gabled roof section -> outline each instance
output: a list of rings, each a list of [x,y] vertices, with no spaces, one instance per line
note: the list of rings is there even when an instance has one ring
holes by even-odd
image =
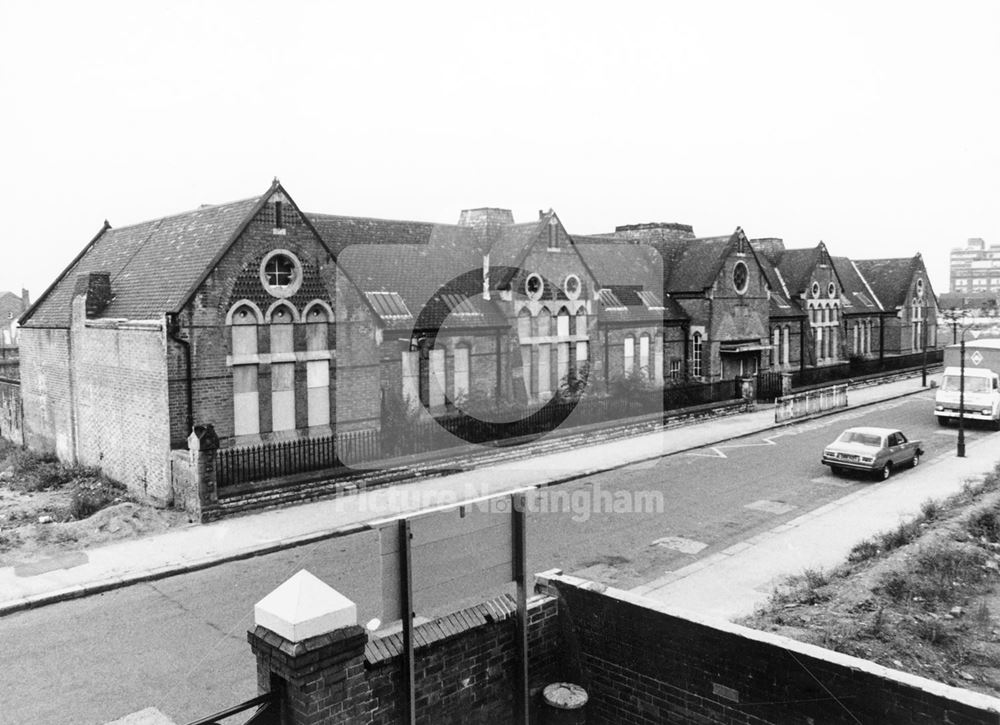
[[[495,277],[497,288],[503,289],[508,287],[513,277],[523,268],[525,259],[535,246],[544,240],[548,244],[546,231],[550,225],[555,225],[570,247],[578,257],[592,279],[597,279],[593,269],[578,247],[574,238],[568,234],[555,212],[551,210],[540,215],[538,220],[532,222],[506,225],[498,238],[489,250],[491,266],[505,267],[508,272]]]
[[[805,314],[802,310],[797,299],[791,296],[779,269],[772,262],[769,256],[765,254],[756,254],[757,258],[770,290],[769,317],[774,318],[794,318],[801,317]]]
[[[880,302],[851,260],[846,257],[831,257],[834,268],[841,283],[842,295],[842,308],[846,314],[874,313],[883,310]]]
[[[785,249],[781,256],[778,268],[787,288],[790,297],[799,297],[807,288],[814,269],[819,265],[822,254],[822,247],[818,244],[816,247],[801,249]]]
[[[713,285],[731,248],[741,243],[745,244],[748,251],[756,258],[752,246],[741,228],[737,227],[732,235],[690,239],[673,239],[657,244],[667,271],[666,291],[671,294],[701,293]]]
[[[915,257],[860,260],[854,260],[855,266],[883,306],[886,311],[894,310],[906,304],[911,282],[916,271],[923,268],[921,257],[918,253]]]
[[[28,327],[69,328],[71,320],[71,305],[75,276],[91,272],[106,272],[110,274],[113,298],[101,313],[104,318],[153,319],[183,306],[191,291],[236,238],[275,186],[263,196],[207,207],[120,228],[105,226],[71,263],[22,318],[22,324]]]

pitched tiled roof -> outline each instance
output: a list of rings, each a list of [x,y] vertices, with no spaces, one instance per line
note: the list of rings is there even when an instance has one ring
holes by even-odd
[[[615,241],[605,237],[589,237],[573,236],[574,243],[601,287],[611,290],[625,307],[625,311],[612,309],[602,302],[601,315],[603,319],[666,320],[686,320],[688,316],[676,301],[664,293],[662,280],[663,266],[659,252],[649,245]],[[654,295],[658,304],[651,307],[641,300],[638,289]]]
[[[915,257],[860,260],[854,260],[855,265],[886,310],[892,310],[907,303],[906,299],[916,267],[920,262],[920,258],[917,254]]]
[[[882,310],[879,301],[851,260],[846,257],[831,257],[833,265],[842,286],[842,308],[846,314],[872,313]]]
[[[767,255],[758,253],[757,257],[770,290],[769,318],[797,318],[805,315],[797,299],[789,295],[786,285],[780,272],[772,263]]]
[[[393,328],[411,328],[419,317],[421,328],[436,327],[452,315],[447,324],[475,327],[505,325],[505,321],[493,305],[475,296],[482,292],[482,257],[476,251],[449,244],[441,246],[431,243],[394,245],[390,250],[379,244],[356,244],[345,247],[338,257],[338,263],[364,293],[380,292],[397,293],[411,314],[409,318],[397,314],[384,305],[373,305],[386,325]],[[468,301],[458,305],[457,300],[468,297]]]
[[[320,235],[336,255],[350,245],[398,245],[413,244],[418,245],[431,244],[440,248],[450,248],[462,252],[473,250],[480,254],[485,243],[474,228],[466,226],[333,215],[310,212],[306,214]]]
[[[100,314],[103,318],[154,319],[181,306],[186,296],[244,223],[260,201],[259,197],[197,209],[192,211],[120,228],[108,228],[95,239],[40,298],[26,315],[23,324],[28,327],[70,327],[71,303],[76,276],[90,272],[106,272],[110,274],[113,298]]]
[[[787,249],[782,253],[778,266],[790,296],[797,297],[805,291],[808,285],[812,272],[818,264],[822,248],[818,247],[799,249]]]

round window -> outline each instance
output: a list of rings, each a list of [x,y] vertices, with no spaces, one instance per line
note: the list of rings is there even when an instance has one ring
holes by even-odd
[[[525,285],[525,289],[528,297],[533,300],[536,300],[540,298],[543,292],[544,286],[541,277],[537,274],[530,274],[526,280]]]
[[[811,286],[811,293],[813,297],[818,297],[820,293],[820,288],[819,283],[814,281]]]
[[[567,297],[572,300],[577,299],[580,293],[580,288],[581,286],[579,278],[574,274],[569,274],[564,281],[564,291]]]
[[[736,264],[733,270],[733,284],[736,291],[741,294],[747,291],[748,283],[748,269],[745,263],[739,260]]]
[[[924,291],[924,282],[922,278],[918,278],[916,285],[916,293],[918,298],[922,298]]]
[[[264,288],[274,297],[285,298],[294,295],[302,284],[302,270],[299,261],[292,253],[285,250],[276,250],[263,257],[260,268],[260,278]]]
[[[834,298],[836,295],[836,287],[834,283],[830,282],[827,289],[828,295],[830,298]]]

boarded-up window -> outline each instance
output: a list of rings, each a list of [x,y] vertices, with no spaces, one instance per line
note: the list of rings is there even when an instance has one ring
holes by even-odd
[[[626,336],[623,345],[624,354],[623,365],[623,374],[628,375],[634,371],[635,359],[635,342],[634,338],[630,336]]]
[[[429,352],[429,370],[430,374],[429,385],[429,404],[431,408],[437,408],[443,406],[445,402],[446,379],[445,364],[445,351],[442,349],[431,349]]]
[[[291,430],[295,429],[294,372],[294,363],[281,363],[271,365],[272,411],[272,431],[278,431]]]
[[[468,347],[462,346],[457,346],[454,351],[454,399],[458,400],[467,396],[469,392],[470,380],[470,351]]]
[[[276,353],[292,352],[294,350],[293,341],[293,332],[292,317],[290,311],[282,306],[275,309],[271,316],[270,334],[271,338],[270,351]]]
[[[570,324],[569,326],[570,319],[568,311],[563,307],[559,312],[557,318],[557,329],[556,334],[561,337],[568,336],[570,333]]]
[[[569,374],[570,356],[570,344],[568,343],[559,343],[557,347],[557,381],[560,386],[565,382]]]
[[[328,425],[330,420],[329,373],[329,360],[317,360],[307,362],[307,410],[309,427]]]
[[[642,376],[647,379],[651,378],[650,363],[650,338],[648,334],[642,334],[639,339],[639,369]]]
[[[522,372],[526,395],[530,398],[536,393],[532,386],[532,347],[529,345],[521,345],[521,356]]]
[[[551,391],[551,357],[550,346],[547,344],[542,344],[538,346],[537,377],[537,389],[539,397],[547,397]]]
[[[518,316],[518,335],[520,340],[522,341],[526,340],[532,336],[532,332],[531,328],[532,324],[532,318],[529,311],[526,309],[522,309]]]
[[[258,373],[256,365],[238,365],[233,368],[234,412],[234,435],[255,435],[259,433]]]
[[[306,316],[306,349],[310,351],[322,351],[328,349],[328,316],[325,310],[318,306],[313,306]]]

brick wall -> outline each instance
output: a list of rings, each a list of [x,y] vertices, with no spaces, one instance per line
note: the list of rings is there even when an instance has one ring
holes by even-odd
[[[72,332],[74,394],[76,399],[77,460],[81,465],[98,466],[108,476],[127,485],[130,491],[160,504],[169,504],[172,500],[169,466],[169,420],[166,381],[165,334],[163,323],[154,322],[123,322],[107,320],[83,320],[75,316]]]
[[[33,450],[57,454],[63,462],[75,462],[74,430],[70,390],[70,337],[67,329],[25,327],[20,330],[20,339],[22,400],[24,412],[24,443]]]
[[[24,441],[22,425],[22,413],[20,385],[16,382],[0,380],[0,437],[21,446]]]
[[[571,640],[563,644],[579,655],[569,666],[577,669],[589,696],[588,723],[646,723],[683,722],[741,724],[786,723],[953,723],[1000,723],[1000,700],[885,668],[867,661],[729,623],[682,614],[639,596],[563,576],[542,577],[543,586],[557,594]]]
[[[308,723],[348,722],[363,725],[392,725],[403,720],[406,704],[402,667],[403,647],[400,633],[370,640],[359,650],[354,642],[360,627],[345,628],[293,646],[305,655],[289,658],[290,645],[260,626],[247,635],[257,659],[258,687],[262,693],[277,688],[284,689],[287,709],[303,715],[294,721]],[[510,722],[513,718],[516,681],[515,603],[511,597],[505,595],[415,627],[415,694],[417,722],[450,724]],[[557,600],[547,596],[534,596],[528,601],[529,690],[536,710],[543,686],[559,679],[562,663]]]
[[[301,288],[286,300],[300,315],[314,299],[329,305],[335,315],[328,328],[328,347],[330,351],[330,421],[339,430],[379,427],[378,371],[375,350],[376,328],[374,318],[353,285],[348,282],[298,211],[285,203],[282,233],[276,235],[272,204],[265,204],[197,291],[195,297],[179,317],[180,336],[191,342],[194,424],[212,423],[221,439],[231,439],[234,433],[233,370],[226,357],[232,354],[231,330],[225,319],[228,311],[238,300],[249,299],[266,315],[268,307],[279,300],[269,295],[259,280],[260,264],[266,254],[277,249],[287,250],[301,262],[304,279]],[[171,439],[174,446],[182,446],[186,436],[186,375],[183,345],[170,343],[170,385]],[[271,391],[271,365],[264,361],[258,365],[258,399],[261,435],[266,439],[272,428]],[[295,363],[295,415],[296,433],[307,432],[306,365],[301,359]],[[270,353],[270,334],[266,322],[258,328],[258,354]],[[305,334],[301,324],[294,327],[295,353],[305,352]]]

